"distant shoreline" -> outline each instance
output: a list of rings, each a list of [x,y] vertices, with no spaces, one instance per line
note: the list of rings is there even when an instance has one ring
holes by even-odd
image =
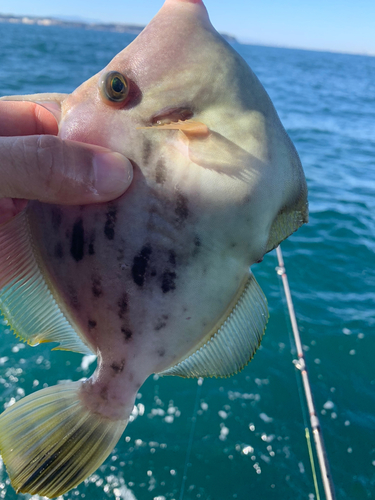
[[[67,28],[76,28],[88,30],[104,31],[130,34],[137,35],[146,27],[138,25],[115,23],[94,23],[75,21],[67,21],[56,18],[27,16],[20,16],[0,14],[0,23],[20,24],[46,26],[59,26]],[[239,43],[237,39],[234,36],[226,34],[221,34],[229,43]]]

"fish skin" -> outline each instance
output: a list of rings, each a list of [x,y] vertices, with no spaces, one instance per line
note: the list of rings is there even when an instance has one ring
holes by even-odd
[[[280,212],[293,213],[297,222],[281,240],[307,221],[306,183],[297,153],[288,137],[266,92],[247,64],[213,28],[201,0],[166,0],[161,10],[140,35],[102,70],[68,96],[59,95],[55,102],[61,107],[60,138],[104,146],[129,157],[134,167],[133,182],[125,194],[110,203],[70,207],[30,202],[27,209],[27,221],[40,268],[59,306],[85,343],[98,355],[98,366],[93,376],[81,385],[80,398],[90,410],[112,420],[129,418],[138,389],[150,374],[164,371],[191,355],[215,328],[249,275],[249,267],[260,260],[270,248],[270,235]],[[130,83],[130,94],[126,103],[111,103],[103,94],[102,82],[111,70],[125,75]],[[187,112],[197,122],[208,128],[209,134],[196,135],[157,126],[155,122],[176,121]],[[29,97],[34,101],[54,103],[53,94]]]
[[[66,314],[79,326],[80,333],[99,355],[100,361],[95,381],[99,394],[108,383],[114,394],[113,410],[106,395],[105,411],[117,413],[117,404],[124,404],[127,412],[132,405],[129,401],[149,374],[163,370],[180,360],[212,329],[243,281],[249,266],[261,259],[264,253],[271,223],[293,192],[305,190],[303,174],[296,184],[289,166],[283,169],[283,155],[296,158],[271,102],[260,83],[247,65],[213,28],[202,3],[168,1],[137,39],[116,56],[103,71],[91,78],[61,102],[60,137],[107,147],[128,157],[134,165],[133,184],[122,197],[108,204],[74,207],[59,207],[33,202],[29,204],[29,219],[44,269]],[[183,141],[178,132],[153,129],[139,130],[141,126],[150,126],[153,117],[177,108],[188,109],[212,131],[207,140]],[[110,71],[118,71],[130,79],[131,96],[125,105],[114,105],[103,97],[99,82]],[[124,366],[115,376],[113,366]]]

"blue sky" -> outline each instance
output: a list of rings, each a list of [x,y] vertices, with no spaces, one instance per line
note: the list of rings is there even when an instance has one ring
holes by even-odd
[[[375,55],[375,0],[218,0],[204,0],[212,22],[219,31],[235,35],[243,42],[278,46],[337,51]],[[52,2],[48,0],[0,0],[0,12],[19,15],[51,16],[66,15],[106,22],[119,22],[145,25],[156,13],[163,4],[163,0],[120,0],[114,1],[92,0],[65,0],[61,2]]]

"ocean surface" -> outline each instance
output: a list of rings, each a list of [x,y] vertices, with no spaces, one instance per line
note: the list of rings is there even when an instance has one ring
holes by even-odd
[[[310,222],[282,244],[284,256],[316,405],[321,424],[338,500],[363,500],[375,497],[375,58],[371,57],[234,44],[234,48],[245,58],[266,88],[301,157],[309,186]],[[189,380],[152,377],[141,388],[133,418],[111,456],[97,472],[76,489],[66,494],[65,499],[200,500],[312,500],[317,498],[305,435],[306,413],[299,373],[294,366],[295,352],[291,339],[291,329],[280,279],[276,273],[276,256],[273,252],[252,269],[269,300],[270,320],[261,348],[253,360],[239,375],[226,379]],[[130,35],[50,27],[0,24],[0,95],[46,92],[69,92],[106,65],[110,59],[133,39]],[[96,365],[91,359],[74,353],[53,351],[46,344],[33,348],[26,346],[13,336],[4,323],[0,327],[0,409],[37,389],[69,379],[76,380],[90,375]],[[11,500],[30,497],[14,493],[2,463],[0,469],[0,498]],[[325,494],[318,479],[321,499]]]

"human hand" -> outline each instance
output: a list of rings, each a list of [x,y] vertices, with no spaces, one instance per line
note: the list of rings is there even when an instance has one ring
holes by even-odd
[[[57,138],[58,126],[53,114],[43,107],[32,102],[14,101],[0,101],[0,224],[8,221],[26,206],[28,200],[37,200],[47,203],[78,205],[102,202],[114,199],[121,195],[130,185],[133,175],[132,165],[128,159],[118,153],[114,153],[104,148]]]

